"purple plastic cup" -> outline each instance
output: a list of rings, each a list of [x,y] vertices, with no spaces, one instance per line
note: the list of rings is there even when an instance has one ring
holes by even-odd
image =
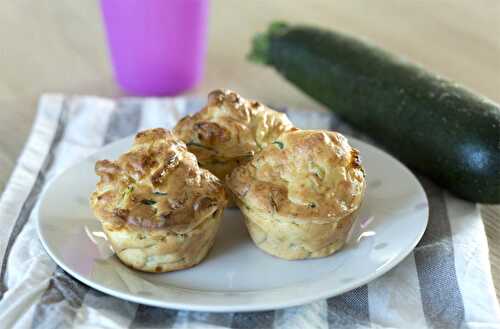
[[[194,87],[203,77],[205,55],[209,0],[101,0],[101,7],[106,29],[108,43],[116,81],[125,92],[135,95],[144,96],[175,95]]]

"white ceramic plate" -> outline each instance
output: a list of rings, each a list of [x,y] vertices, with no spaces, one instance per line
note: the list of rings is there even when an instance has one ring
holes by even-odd
[[[107,146],[94,155],[66,171],[52,182],[43,195],[38,214],[38,228],[39,236],[46,250],[59,266],[77,279],[98,290],[123,299],[154,306],[202,311],[250,311],[274,309],[297,305],[340,294],[362,285],[380,276],[396,265],[408,255],[420,239],[426,227],[428,218],[428,205],[424,190],[409,170],[396,160],[379,149],[351,138],[351,144],[360,150],[367,174],[368,188],[360,215],[354,226],[347,244],[343,250],[329,257],[314,260],[290,261],[278,259],[266,254],[254,246],[245,229],[240,212],[235,209],[227,209],[213,249],[202,263],[194,268],[165,274],[148,274],[132,270],[126,267],[115,257],[102,232],[98,221],[94,219],[88,204],[88,197],[93,190],[97,179],[94,173],[94,164],[97,159],[115,159],[132,144],[132,138],[128,138]]]

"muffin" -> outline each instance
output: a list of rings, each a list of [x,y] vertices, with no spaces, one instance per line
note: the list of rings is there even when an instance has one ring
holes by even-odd
[[[96,191],[92,193],[90,203],[96,217],[101,221],[103,229],[119,259],[132,268],[148,272],[164,272],[187,268],[198,264],[207,254],[213,244],[227,200],[224,188],[220,180],[208,171],[199,167],[195,156],[187,150],[186,145],[166,129],[150,129],[137,134],[132,148],[115,161],[104,160],[96,162],[95,171],[100,178],[97,184]]]
[[[270,254],[285,259],[300,259],[322,257],[332,254],[344,245],[363,198],[366,182],[358,151],[350,146],[346,138],[339,133],[326,131],[297,130],[282,134],[278,139],[268,145],[249,162],[235,169],[227,178],[226,185],[231,192],[236,203],[243,213],[248,230],[253,240],[258,247]]]
[[[188,147],[189,151],[196,155],[201,166],[207,169],[222,180],[238,166],[246,163],[251,160],[253,156],[277,138],[284,132],[289,130],[293,127],[286,114],[275,111],[256,101],[250,101],[246,100],[233,91],[227,90],[214,90],[208,96],[208,105],[195,115],[187,116],[180,120],[174,129],[174,134],[184,141]]]

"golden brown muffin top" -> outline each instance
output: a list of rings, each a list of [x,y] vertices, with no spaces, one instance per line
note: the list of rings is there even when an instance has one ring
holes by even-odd
[[[286,115],[270,109],[259,102],[246,100],[233,91],[227,90],[216,90],[209,93],[207,106],[193,115],[187,116],[180,120],[174,129],[174,133],[186,143],[189,150],[195,154],[202,167],[209,169],[220,178],[224,178],[226,174],[231,172],[234,167],[247,162],[258,152],[284,132],[293,127]]]
[[[206,170],[199,168],[196,158],[192,153],[188,152],[184,143],[178,139],[168,130],[158,128],[144,131],[137,134],[131,149],[115,161],[103,160],[96,162],[95,171],[100,178],[96,190],[91,197],[91,205],[97,217],[102,221],[144,229],[166,229],[181,233],[190,230],[217,211],[221,211],[226,203],[226,197],[224,189],[221,183],[216,177]]]
[[[276,216],[283,220],[296,222],[309,221],[327,222],[341,218],[353,212],[360,206],[365,188],[365,178],[358,151],[350,146],[346,138],[340,133],[325,131],[297,130],[283,134],[263,150],[250,162],[240,167],[236,168],[226,181],[227,186],[244,206]]]

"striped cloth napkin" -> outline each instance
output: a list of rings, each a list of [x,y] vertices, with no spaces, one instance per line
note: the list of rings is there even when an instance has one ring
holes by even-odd
[[[46,95],[41,98],[33,130],[0,202],[0,328],[260,328],[500,328],[499,310],[491,278],[487,243],[483,225],[476,206],[455,198],[421,177],[430,202],[430,217],[428,229],[415,250],[400,264],[380,278],[343,295],[305,305],[279,310],[251,313],[208,313],[181,311],[144,306],[115,298],[90,288],[77,281],[56,266],[43,249],[37,237],[34,219],[37,202],[43,189],[54,176],[106,144],[135,133],[139,130],[154,127],[171,127],[184,115],[198,110],[203,103],[198,99],[122,99],[117,101],[94,97],[70,97],[59,95]],[[304,128],[329,128],[353,135],[357,134],[327,113],[288,111],[291,120],[298,126]]]

